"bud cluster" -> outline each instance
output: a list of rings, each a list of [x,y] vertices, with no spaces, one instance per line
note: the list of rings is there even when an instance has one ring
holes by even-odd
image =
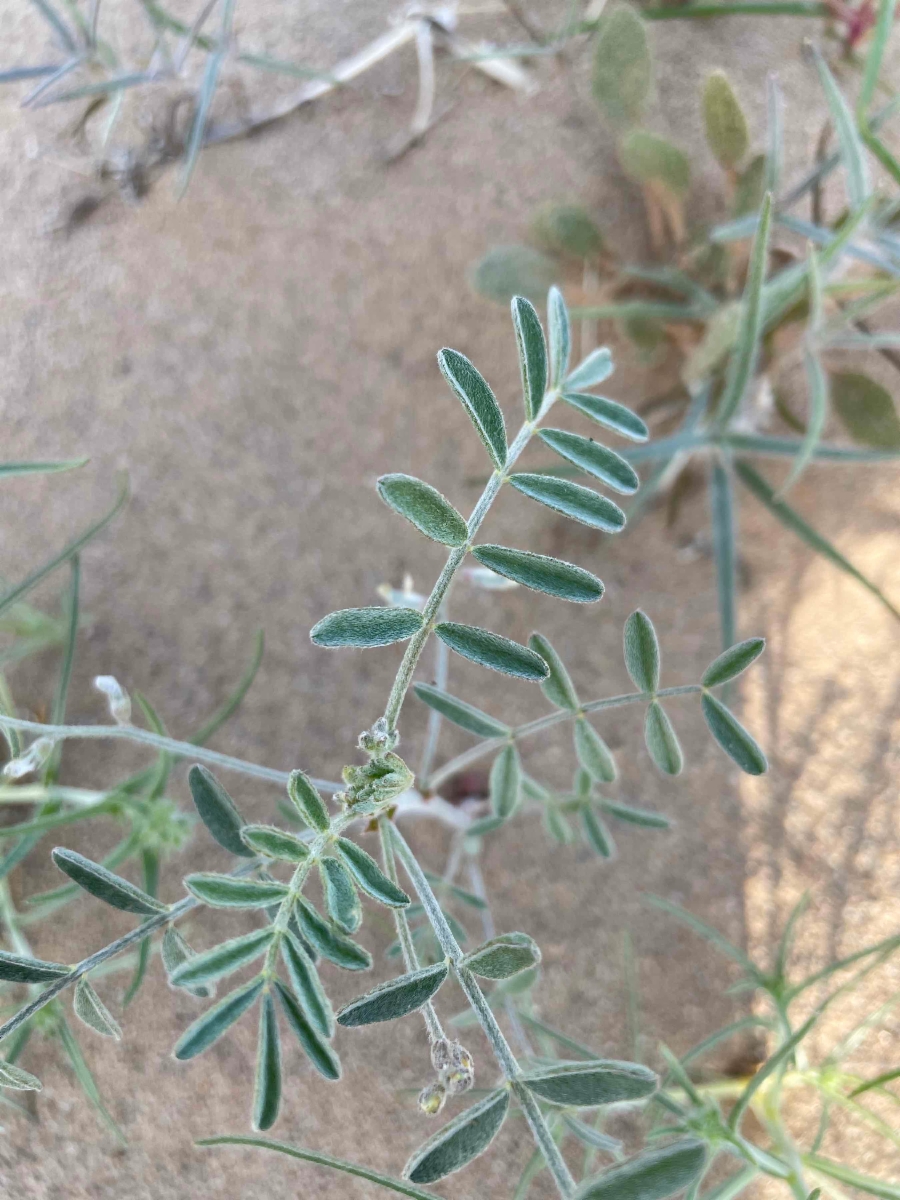
[[[443,1107],[447,1097],[459,1095],[471,1089],[474,1083],[474,1061],[470,1052],[458,1042],[452,1042],[445,1038],[439,1038],[432,1043],[431,1052],[432,1065],[438,1074],[438,1079],[425,1087],[419,1095],[418,1102],[420,1110],[427,1116],[437,1115]]]

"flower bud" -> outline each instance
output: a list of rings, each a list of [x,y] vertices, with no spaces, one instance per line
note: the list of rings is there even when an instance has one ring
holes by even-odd
[[[431,1117],[437,1115],[443,1107],[446,1099],[446,1091],[443,1085],[437,1081],[423,1088],[418,1098],[418,1106],[425,1115]]]
[[[453,1065],[454,1061],[452,1053],[452,1044],[447,1038],[439,1038],[432,1042],[431,1047],[431,1060],[435,1071],[439,1072]]]
[[[452,1096],[459,1095],[469,1090],[474,1085],[474,1070],[454,1066],[447,1069],[441,1073],[441,1082],[447,1094]]]
[[[9,761],[3,768],[3,776],[8,779],[16,780],[38,770],[46,762],[53,750],[55,743],[51,738],[41,736],[33,742],[25,753]]]
[[[108,698],[109,712],[116,724],[126,726],[131,724],[132,707],[130,697],[114,676],[109,675],[95,676],[94,687]]]

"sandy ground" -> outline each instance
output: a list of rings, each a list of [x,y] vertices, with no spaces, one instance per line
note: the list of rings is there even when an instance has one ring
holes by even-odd
[[[516,240],[537,204],[569,193],[590,199],[621,244],[639,250],[639,199],[619,176],[587,95],[584,69],[539,68],[540,93],[528,101],[442,64],[455,106],[419,148],[388,168],[382,157],[414,105],[413,59],[406,55],[260,139],[206,154],[186,199],[176,204],[170,176],[139,206],[115,202],[68,239],[50,231],[87,185],[72,171],[60,113],[24,118],[9,96],[0,110],[0,179],[4,217],[2,408],[10,457],[91,455],[90,467],[71,477],[18,481],[2,490],[3,574],[17,578],[111,501],[119,468],[129,469],[134,495],[126,513],[84,556],[84,603],[93,620],[76,664],[72,719],[102,719],[88,680],[102,670],[149,694],[177,736],[219,700],[242,669],[254,630],[265,627],[267,656],[251,696],[216,746],[259,762],[332,776],[348,758],[357,733],[381,711],[398,652],[327,653],[309,645],[308,627],[330,608],[374,602],[376,585],[409,572],[426,588],[442,555],[373,500],[373,480],[385,469],[421,473],[466,509],[484,461],[478,442],[435,369],[434,352],[448,342],[470,355],[491,378],[512,423],[517,399],[515,352],[507,315],[467,291],[465,269],[492,242]],[[742,516],[747,572],[741,628],[767,635],[771,649],[746,689],[746,713],[773,760],[765,781],[740,780],[710,743],[693,704],[674,713],[690,765],[679,781],[662,781],[642,753],[638,714],[615,711],[601,725],[623,768],[616,795],[677,818],[671,835],[623,831],[615,864],[548,843],[536,820],[520,819],[485,855],[498,927],[527,929],[541,942],[546,968],[537,998],[544,1018],[608,1054],[629,1054],[621,960],[622,931],[634,936],[648,1045],[662,1037],[679,1052],[747,1007],[723,992],[734,976],[727,962],[642,901],[652,891],[683,903],[764,958],[793,901],[809,886],[814,900],[797,951],[807,969],[896,929],[900,852],[896,805],[897,627],[877,603],[749,508]],[[0,1193],[18,1198],[365,1197],[373,1187],[252,1151],[195,1151],[195,1137],[247,1128],[255,1038],[249,1023],[190,1067],[174,1063],[167,1051],[196,1010],[190,998],[168,992],[157,970],[126,1018],[123,1045],[90,1042],[91,1062],[130,1147],[118,1152],[48,1049],[35,1047],[26,1061],[46,1082],[33,1125],[11,1118],[0,1141]],[[560,603],[516,592],[472,598],[466,616],[521,640],[540,627],[568,659],[585,696],[624,689],[620,626],[638,604],[657,622],[668,684],[693,681],[717,650],[711,565],[682,546],[706,520],[702,497],[690,498],[673,533],[655,513],[626,538],[603,539],[508,495],[490,518],[490,538],[565,556],[599,571],[609,589],[600,609],[574,614]],[[412,1020],[394,1028],[339,1035],[345,1082],[321,1086],[291,1048],[280,1137],[396,1172],[425,1134],[409,1093],[427,1078],[424,1039]],[[730,69],[761,131],[763,64],[776,60],[794,113],[808,112],[809,80],[796,55],[806,25],[729,24],[654,31],[661,63],[655,122],[690,145],[698,142],[697,85],[713,65]],[[900,597],[896,490],[891,472],[810,471],[795,500],[890,593]],[[326,65],[382,29],[384,5],[319,4],[291,22],[278,48]],[[486,1159],[442,1189],[458,1198],[509,1196],[530,1146],[516,1123]],[[39,934],[38,951],[71,960],[126,927],[88,901]],[[512,720],[544,709],[534,689],[454,665],[453,689]],[[839,1131],[830,1149],[861,1168],[897,1174],[881,1146]],[[67,778],[99,786],[113,752],[76,746],[67,752]],[[562,786],[572,765],[564,736],[530,754],[530,769]],[[4,44],[30,48],[37,26],[10,0],[0,5]],[[49,695],[49,662],[14,677],[20,705],[37,710]],[[897,1061],[899,1027],[889,1021],[859,1062],[880,1070]],[[613,393],[632,402],[645,394],[646,375],[625,349]],[[248,815],[273,818],[273,790],[230,779]],[[283,16],[261,2],[243,18],[258,42]],[[223,857],[201,837],[182,863],[219,868]],[[900,986],[896,965],[869,986],[866,1002],[877,1003]],[[415,829],[425,859],[440,865],[444,834]],[[424,713],[411,701],[404,726],[407,747],[419,744]],[[716,175],[704,159],[697,194],[709,207]],[[35,863],[21,888],[49,885],[53,869]],[[336,998],[350,998],[359,982],[330,972]],[[368,941],[377,951],[391,935],[372,918]],[[169,864],[163,894],[177,896],[179,862]],[[810,126],[799,120],[790,137],[805,154]],[[194,922],[198,945],[227,926]],[[109,842],[68,840],[98,858]],[[487,1050],[471,1034],[479,1066]]]

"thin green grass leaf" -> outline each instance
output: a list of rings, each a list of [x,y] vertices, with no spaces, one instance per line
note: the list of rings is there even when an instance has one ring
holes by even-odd
[[[839,143],[841,155],[846,174],[847,194],[851,211],[856,211],[864,205],[872,191],[864,147],[855,119],[826,62],[818,48],[814,44],[811,49]]]
[[[737,338],[727,367],[725,384],[718,408],[717,421],[720,427],[727,426],[743,400],[756,366],[763,329],[763,289],[766,273],[772,210],[772,196],[768,193],[763,202],[758,226],[751,251],[749,271],[743,298]]]

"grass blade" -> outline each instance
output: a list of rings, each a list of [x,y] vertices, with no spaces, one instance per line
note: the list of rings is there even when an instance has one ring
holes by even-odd
[[[190,182],[205,135],[211,106],[217,88],[220,72],[230,46],[231,30],[236,0],[222,0],[223,4],[219,42],[215,50],[209,53],[204,74],[198,95],[195,113],[187,144],[178,197],[183,197]]]
[[[721,427],[726,426],[742,401],[754,372],[763,330],[763,288],[766,272],[772,211],[772,196],[769,192],[764,199],[751,252],[749,271],[743,298],[741,319],[737,340],[728,363],[724,390],[719,404],[718,423]]]
[[[846,559],[832,544],[814,529],[792,508],[784,501],[778,498],[770,485],[745,462],[737,461],[734,466],[738,476],[752,494],[787,528],[796,534],[814,550],[835,566],[858,581],[880,601],[894,617],[900,620],[900,612],[887,598],[882,591]]]
[[[78,48],[76,39],[73,35],[64,21],[49,2],[49,0],[32,0],[32,3],[48,24],[66,49],[74,53]]]
[[[194,745],[203,745],[233,714],[237,710],[254,680],[262,660],[264,649],[264,632],[260,628],[254,636],[254,649],[251,662],[234,691],[226,700],[189,739]]]
[[[855,211],[865,204],[871,192],[871,183],[862,140],[856,123],[848,105],[820,51],[813,45],[812,51],[822,87],[826,98],[840,147],[840,151],[847,177],[846,184],[851,211]]]
[[[678,905],[648,892],[647,899],[652,905],[680,921],[739,964],[753,981],[761,985],[764,981],[764,975],[755,965],[744,952],[730,942],[717,930]]]
[[[59,1027],[59,1035],[79,1085],[100,1117],[122,1145],[127,1145],[127,1139],[119,1126],[106,1108],[99,1090],[82,1052],[80,1045],[64,1016]]]
[[[0,463],[0,477],[8,477],[32,474],[57,473],[79,468],[90,460],[86,457],[81,459],[69,460],[25,462],[26,461]],[[21,71],[30,71],[32,75],[43,74],[58,69],[54,67],[43,67],[39,68],[22,68]],[[0,82],[7,82],[11,81],[7,76],[16,75],[15,71],[0,74]]]
[[[734,493],[730,461],[726,464],[716,460],[713,465],[710,480],[710,495],[712,534],[716,572],[721,640],[723,650],[730,648],[736,640],[736,623],[737,562]]]
[[[811,246],[808,253],[810,315],[804,350],[804,364],[807,382],[808,406],[806,432],[791,470],[779,493],[779,497],[784,496],[797,480],[813,456],[821,438],[827,420],[829,392],[828,378],[815,347],[815,340],[821,329],[823,318],[823,301],[821,277],[816,252]]]
[[[198,1140],[196,1144],[203,1147],[212,1147],[225,1145],[238,1146],[248,1146],[260,1149],[269,1150],[366,1180],[387,1190],[418,1200],[441,1200],[435,1193],[424,1190],[402,1180],[393,1178],[347,1161],[268,1139],[248,1136],[220,1136]]]
[[[803,1157],[804,1164],[826,1176],[880,1198],[880,1200],[900,1200],[900,1185],[892,1184],[863,1174],[841,1164],[835,1163],[816,1154],[808,1154]]]
[[[776,1052],[772,1054],[752,1077],[729,1114],[728,1125],[732,1130],[737,1131],[741,1120],[753,1097],[761,1086],[789,1057],[797,1046],[817,1022],[821,1014],[820,1010],[816,1010],[799,1029],[783,1042]]]
[[[87,529],[52,558],[17,585],[0,597],[0,613],[5,611],[29,592],[58,567],[78,553],[114,519],[128,499],[129,491],[126,479],[123,484],[114,505],[103,517]]]

